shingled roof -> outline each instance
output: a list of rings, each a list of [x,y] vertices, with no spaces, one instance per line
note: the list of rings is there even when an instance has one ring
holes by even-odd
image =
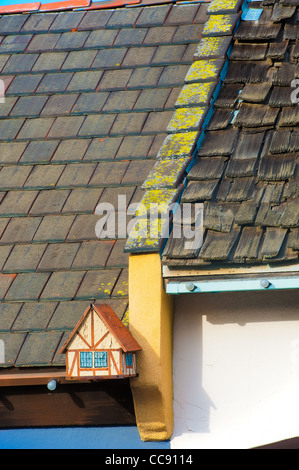
[[[205,129],[205,133],[195,153],[194,163],[186,178],[186,186],[180,199],[180,203],[203,203],[203,245],[195,249],[186,249],[184,237],[175,239],[171,234],[163,252],[163,265],[170,267],[215,267],[249,265],[298,263],[299,247],[299,178],[298,171],[299,131],[298,82],[299,74],[299,11],[298,0],[266,0],[249,4],[250,9],[242,15],[240,23],[234,32],[227,71],[213,105],[213,112]],[[198,49],[203,50],[203,42]]]
[[[91,301],[109,303],[120,318],[126,323],[127,303],[127,271],[128,255],[124,252],[125,238],[99,240],[94,231],[99,217],[93,213],[98,203],[107,201],[117,207],[117,195],[126,195],[127,204],[139,201],[142,194],[140,187],[154,165],[156,156],[166,135],[166,130],[198,44],[208,4],[168,4],[152,6],[138,5],[133,8],[112,8],[88,11],[73,11],[3,15],[0,19],[0,78],[6,83],[5,102],[0,104],[0,237],[0,338],[5,344],[5,363],[0,366],[64,366],[65,357],[57,353]]]

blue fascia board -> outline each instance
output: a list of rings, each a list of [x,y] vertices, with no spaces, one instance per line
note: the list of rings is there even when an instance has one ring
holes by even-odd
[[[169,281],[166,286],[166,293],[175,295],[190,293],[212,293],[227,292],[250,291],[275,290],[290,289],[299,289],[299,276],[281,277],[270,277],[262,276],[258,278],[226,280],[221,279],[217,280],[193,281],[185,281],[175,282]],[[266,281],[270,284],[268,286]]]

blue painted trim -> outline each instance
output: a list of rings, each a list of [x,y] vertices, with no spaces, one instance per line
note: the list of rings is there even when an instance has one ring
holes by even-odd
[[[251,9],[246,9],[242,14],[241,19],[244,21],[258,21],[263,11],[263,9],[257,9],[249,8]]]
[[[263,287],[261,281],[268,279],[266,273],[265,276],[253,279],[245,279],[225,280],[221,279],[217,280],[205,281],[177,282],[169,282],[166,287],[166,292],[169,294],[176,294],[174,295],[189,293],[209,293],[226,292],[249,291],[274,290],[291,289],[299,289],[299,276],[289,277],[269,277],[268,280],[270,283],[268,287]]]
[[[13,429],[5,430],[0,430],[0,449],[170,449],[170,441],[150,442],[142,442],[136,426],[116,426],[114,427],[93,427],[39,428]]]
[[[228,68],[229,64],[229,61],[228,58],[222,68],[221,72],[220,73],[220,78],[222,82],[223,82],[227,73]],[[230,53],[228,49],[227,54],[228,55]],[[232,47],[232,46],[233,45],[229,46]]]

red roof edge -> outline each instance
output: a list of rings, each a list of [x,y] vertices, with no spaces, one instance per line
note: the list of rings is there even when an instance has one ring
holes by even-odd
[[[21,4],[2,6],[0,8],[0,14],[11,13],[19,13],[39,10],[41,3],[39,2],[35,2],[33,3]]]
[[[72,9],[88,7],[90,6],[91,0],[64,0],[66,1],[55,2],[47,4],[41,4],[39,11],[43,12],[47,12],[55,10],[55,11],[59,10]]]
[[[40,2],[36,2],[28,3],[3,6],[0,6],[0,14],[26,13],[33,12],[45,12],[70,9],[85,8],[90,6],[92,0],[64,0],[62,1],[54,2],[47,4],[43,4]]]
[[[86,8],[83,9],[87,10],[91,10],[109,8],[116,8],[116,7],[129,5],[140,4],[142,0],[106,0],[108,1],[96,2],[92,2],[90,6]]]

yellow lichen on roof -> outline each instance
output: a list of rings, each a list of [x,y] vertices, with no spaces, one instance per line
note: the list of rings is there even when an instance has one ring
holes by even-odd
[[[240,0],[213,0],[210,5],[208,9],[208,12],[227,11],[234,9],[237,5],[239,1]]]
[[[165,217],[149,219],[143,219],[138,217],[135,222],[134,227],[130,233],[130,236],[127,241],[127,245],[130,249],[130,246],[138,246],[139,244],[146,248],[154,247],[158,245],[161,238],[167,236],[169,228],[169,218]]]
[[[211,15],[208,20],[204,25],[203,32],[205,34],[210,34],[215,33],[213,34],[225,33],[230,31],[233,25],[232,19],[233,21],[233,19],[232,15]]]
[[[193,148],[196,139],[198,135],[198,131],[193,131],[195,132],[190,132],[174,134],[169,135],[165,138],[161,148],[160,149],[158,154],[158,158],[163,158],[179,156],[189,155]]]
[[[160,214],[162,213],[166,213],[168,207],[171,203],[176,195],[177,191],[172,189],[153,189],[146,192],[137,208],[135,215],[139,217],[145,216],[154,209],[157,208]]]
[[[202,38],[197,48],[197,51],[195,55],[204,57],[205,56],[216,56],[219,52],[226,40],[226,38],[222,37],[206,37]]]
[[[198,81],[209,79],[211,80],[216,79],[220,70],[220,63],[216,58],[211,60],[199,60],[193,63],[190,68],[185,78],[185,82],[189,82]]]
[[[177,107],[183,106],[194,105],[205,105],[209,98],[211,91],[215,87],[215,82],[209,82],[205,83],[196,83],[188,84],[183,87],[181,92],[176,102]]]
[[[146,181],[143,183],[142,188],[146,189],[151,188],[164,187],[170,187],[174,186],[177,182],[178,176],[189,161],[191,159],[188,157],[183,157],[175,159],[172,158],[162,159],[158,161],[155,165],[153,169],[150,173]]]
[[[178,132],[182,130],[188,130],[199,128],[199,126],[205,113],[205,108],[191,107],[193,108],[180,108],[175,111],[172,118],[169,123],[167,128],[167,132]]]

